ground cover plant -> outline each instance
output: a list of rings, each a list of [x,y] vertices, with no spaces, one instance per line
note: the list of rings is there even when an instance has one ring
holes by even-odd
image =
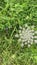
[[[37,65],[37,0],[0,0],[0,65]]]

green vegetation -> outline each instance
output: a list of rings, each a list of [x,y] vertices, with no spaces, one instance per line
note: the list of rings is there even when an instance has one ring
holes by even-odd
[[[18,45],[18,42],[16,38],[15,39],[15,34],[18,33],[19,27],[19,26],[23,26],[26,22],[29,26],[33,25],[36,27],[33,29],[37,31],[37,0],[0,0],[0,65],[37,65],[37,44],[30,45],[32,46],[29,48],[26,46],[23,47],[23,49],[20,45],[19,43]]]

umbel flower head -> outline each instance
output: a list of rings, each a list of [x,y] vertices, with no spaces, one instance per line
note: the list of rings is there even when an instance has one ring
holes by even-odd
[[[18,42],[20,42],[22,47],[25,45],[28,45],[29,48],[33,43],[34,42],[34,38],[37,37],[33,35],[35,35],[34,30],[34,25],[32,26],[28,26],[28,24],[25,24],[22,28],[20,25],[19,29],[20,27],[19,32],[19,33],[14,36],[18,38]]]

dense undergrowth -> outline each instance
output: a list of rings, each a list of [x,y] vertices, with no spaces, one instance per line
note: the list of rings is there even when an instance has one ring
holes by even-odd
[[[27,23],[29,26],[34,25],[35,26],[34,30],[37,30],[37,0],[16,0],[18,1],[14,0],[0,0],[0,65],[37,65],[37,44],[33,44],[29,49],[27,46],[24,46],[23,48],[19,45],[21,44],[18,44],[17,38],[16,40],[14,35],[18,32],[19,28],[19,26],[22,26]]]

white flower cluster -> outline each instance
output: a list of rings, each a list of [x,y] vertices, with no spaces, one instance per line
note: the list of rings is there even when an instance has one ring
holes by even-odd
[[[32,26],[28,26],[28,24],[26,24],[22,27],[20,26],[19,34],[17,34],[14,36],[19,38],[18,41],[19,43],[20,41],[22,48],[24,45],[28,45],[29,48],[33,43],[34,41],[34,25]],[[35,37],[36,37],[36,36],[35,35]]]

